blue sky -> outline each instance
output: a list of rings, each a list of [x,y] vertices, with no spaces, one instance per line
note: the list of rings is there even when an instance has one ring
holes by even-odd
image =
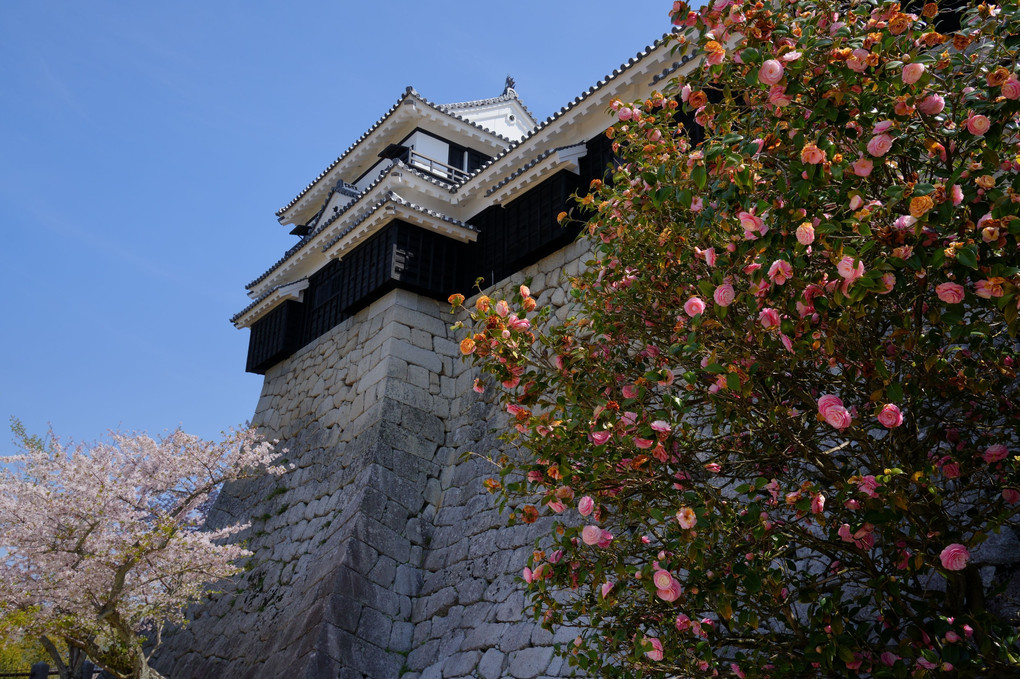
[[[35,433],[51,425],[60,436],[92,441],[112,429],[159,433],[178,427],[209,438],[251,417],[262,379],[244,372],[248,332],[234,329],[227,319],[248,303],[243,286],[271,265],[295,240],[273,215],[394,103],[408,84],[436,103],[497,96],[508,73],[516,77],[518,95],[542,120],[669,29],[667,0],[595,1],[587,0],[308,2],[39,2],[9,0],[0,4],[0,280],[5,294],[0,336],[0,417],[17,416]]]

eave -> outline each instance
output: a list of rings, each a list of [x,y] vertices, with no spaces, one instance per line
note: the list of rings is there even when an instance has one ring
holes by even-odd
[[[359,219],[351,223],[338,235],[323,247],[323,253],[330,258],[340,258],[395,219],[399,219],[464,243],[475,242],[478,234],[474,227],[449,216],[406,200],[394,192],[389,192],[385,197],[374,205]]]
[[[231,322],[239,329],[249,327],[286,300],[291,299],[302,302],[304,290],[309,286],[309,279],[305,278],[300,280],[275,287],[231,318]]]

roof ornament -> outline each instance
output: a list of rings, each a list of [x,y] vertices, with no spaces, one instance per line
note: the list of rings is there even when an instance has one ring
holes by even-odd
[[[512,95],[516,96],[516,91],[514,90],[515,84],[515,79],[511,76],[507,74],[505,82],[505,86],[502,95],[504,96],[513,94]]]

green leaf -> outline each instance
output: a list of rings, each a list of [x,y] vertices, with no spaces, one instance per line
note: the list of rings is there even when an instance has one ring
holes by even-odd
[[[736,392],[740,392],[741,388],[741,384],[739,376],[735,373],[728,373],[726,379],[727,387],[731,390]]]
[[[886,396],[889,402],[897,403],[901,401],[903,397],[902,386],[899,382],[891,382],[886,389]]]
[[[932,184],[928,183],[920,183],[914,186],[913,195],[918,196],[922,196],[930,194],[934,192],[935,188]]]
[[[698,189],[704,189],[707,182],[707,172],[704,165],[698,165],[693,168],[691,176]]]
[[[976,253],[972,247],[966,247],[956,251],[956,259],[959,263],[972,269],[978,269]]]

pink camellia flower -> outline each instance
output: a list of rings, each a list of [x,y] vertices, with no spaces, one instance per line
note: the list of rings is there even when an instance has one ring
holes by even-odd
[[[676,518],[679,525],[684,529],[691,529],[697,524],[697,517],[695,511],[688,507],[682,507],[676,514]]]
[[[1002,285],[998,283],[985,279],[975,282],[975,295],[985,299],[990,299],[994,297],[1001,297],[1004,293]]]
[[[940,554],[940,558],[942,565],[946,570],[955,571],[963,570],[966,566],[970,558],[970,554],[968,550],[964,545],[957,543],[952,543],[942,550]]]
[[[771,105],[781,108],[788,106],[792,103],[792,99],[786,92],[786,88],[780,85],[771,86],[768,96],[768,100]]]
[[[867,144],[867,150],[870,155],[877,157],[884,156],[892,147],[893,141],[891,136],[883,133],[874,136]]]
[[[691,619],[686,614],[680,613],[677,617],[675,621],[675,627],[679,632],[683,632],[689,629],[691,629],[692,625]]]
[[[985,116],[980,114],[971,114],[966,121],[966,126],[969,132],[975,136],[983,136],[989,129],[991,124],[989,119]]]
[[[819,397],[817,405],[819,414],[821,414],[823,418],[826,416],[826,412],[831,408],[836,407],[843,407],[843,402],[839,397],[830,394],[826,394]]]
[[[767,330],[778,327],[780,323],[780,319],[778,311],[773,308],[764,308],[759,314],[759,320],[763,328]]]
[[[601,589],[601,594],[604,600],[611,591],[616,584],[612,582],[607,582],[602,584]]]
[[[812,244],[815,238],[815,231],[813,225],[809,222],[804,222],[796,228],[796,235],[797,241],[801,244],[806,246]]]
[[[1016,75],[1011,75],[1001,86],[1001,93],[1003,97],[1009,100],[1015,100],[1020,98],[1020,80],[1017,79]]]
[[[653,661],[661,661],[664,656],[663,647],[661,641],[655,637],[646,637],[642,640],[651,645],[652,649],[646,651],[644,655]]]
[[[930,94],[919,102],[917,107],[920,112],[926,115],[936,115],[942,111],[945,105],[944,98],[937,94]]]
[[[629,121],[632,117],[632,112],[629,107],[623,106],[618,112],[618,117],[620,121]]]
[[[606,443],[611,436],[611,432],[608,430],[600,430],[591,432],[591,438],[595,445],[602,445]]]
[[[657,589],[668,589],[672,586],[673,576],[667,571],[660,569],[653,574],[653,583]]]
[[[768,230],[764,226],[763,220],[752,212],[748,211],[740,211],[737,215],[741,227],[747,232],[759,232],[763,234]]]
[[[844,256],[837,265],[837,270],[840,276],[849,282],[855,281],[863,276],[865,269],[863,262],[857,260],[855,266],[855,258],[851,256]]]
[[[963,301],[965,294],[965,289],[959,284],[951,282],[946,282],[936,286],[935,290],[937,295],[940,300],[948,304],[957,304]]]
[[[1013,488],[1004,488],[1002,491],[1002,496],[1005,501],[1009,504],[1015,504],[1020,503],[1020,490]]]
[[[896,275],[890,272],[882,274],[881,280],[880,278],[883,288],[877,291],[880,294],[889,294],[894,289],[896,282]]]
[[[960,464],[952,462],[942,465],[941,470],[944,476],[949,479],[959,478],[961,473],[959,465]]]
[[[767,85],[776,85],[783,78],[784,72],[783,64],[779,61],[774,59],[769,59],[763,63],[758,72],[758,77],[760,82]]]
[[[877,480],[874,475],[866,475],[860,477],[857,482],[857,484],[859,491],[871,498],[877,498],[878,496],[876,491],[880,484]]]
[[[613,534],[607,530],[603,530],[600,538],[597,544],[601,548],[606,548],[610,545],[614,538]]]
[[[852,418],[848,410],[842,406],[835,406],[827,410],[824,416],[827,423],[836,429],[840,431],[850,426],[852,422]]]
[[[680,598],[683,592],[680,582],[671,578],[671,581],[668,587],[664,588],[658,588],[656,594],[661,599],[667,602],[673,602]]]
[[[595,504],[593,499],[589,496],[583,496],[578,502],[577,509],[580,515],[586,517],[590,515],[594,509]]]
[[[636,447],[640,449],[648,449],[652,448],[655,443],[654,440],[638,437],[634,437],[633,441]]]
[[[777,285],[782,285],[792,278],[793,272],[792,265],[788,262],[784,260],[775,260],[769,268],[768,274],[769,278]]]
[[[925,71],[925,65],[923,64],[914,62],[906,65],[903,68],[901,76],[902,82],[909,85],[917,82],[921,78]]]
[[[894,123],[892,120],[884,120],[877,123],[876,124],[873,129],[873,134],[876,135],[884,133],[893,127]]]
[[[876,417],[883,426],[890,429],[898,427],[903,423],[903,417],[899,407],[892,403],[883,405]]]
[[[1002,444],[994,444],[996,445],[989,446],[982,455],[982,458],[986,463],[991,464],[1005,459],[1008,455],[1008,448]]]
[[[817,514],[823,513],[826,499],[825,496],[819,493],[812,498],[811,505],[811,509],[812,513]]]
[[[953,206],[958,206],[963,200],[963,194],[962,190],[960,186],[954,184],[950,190],[950,194]]]
[[[534,578],[534,575],[532,571],[529,567],[524,567],[522,574],[522,576],[525,582],[531,584]]]
[[[801,155],[801,161],[806,164],[816,165],[825,161],[827,156],[825,151],[821,150],[818,146],[813,143],[808,143],[802,148]]]
[[[723,283],[716,288],[713,294],[713,298],[716,304],[723,307],[727,307],[734,301],[735,293],[733,286],[728,283]]]
[[[687,315],[692,318],[703,313],[706,307],[705,302],[695,295],[687,300],[684,306],[684,310]]]
[[[656,420],[651,422],[650,426],[653,431],[660,433],[669,433],[672,429],[668,422],[661,420]]]
[[[858,73],[863,73],[867,68],[866,59],[870,53],[864,49],[858,48],[853,50],[850,57],[846,61],[847,66],[852,70]]]
[[[602,529],[595,525],[587,525],[582,530],[582,541],[588,545],[595,545],[599,543],[602,538]]]
[[[700,197],[695,197],[692,199],[691,210],[694,212],[699,212],[703,209],[704,205],[703,199]]]
[[[718,463],[711,462],[713,463],[706,463],[703,468],[712,473],[719,473],[722,468]]]
[[[496,313],[501,317],[506,318],[509,313],[509,305],[505,300],[501,300],[496,303],[495,308]]]
[[[714,267],[716,262],[716,253],[714,247],[710,247],[702,251],[700,248],[695,248],[695,254],[703,259],[709,267]]]
[[[852,163],[851,168],[854,174],[861,177],[866,177],[870,175],[873,169],[873,161],[862,156],[856,161]]]

